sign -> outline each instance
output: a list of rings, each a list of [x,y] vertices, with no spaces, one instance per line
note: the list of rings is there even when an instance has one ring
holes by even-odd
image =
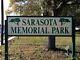
[[[9,16],[7,17],[8,23],[8,35],[72,35],[72,17],[30,17],[20,16],[22,17],[18,16]]]

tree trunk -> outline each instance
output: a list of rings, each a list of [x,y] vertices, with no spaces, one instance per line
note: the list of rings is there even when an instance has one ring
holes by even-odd
[[[49,36],[48,47],[49,50],[55,50],[56,48],[56,44],[55,43],[56,39],[55,41],[55,36]]]
[[[45,8],[47,10],[44,10],[43,16],[53,16],[53,12],[50,11],[54,11],[50,9],[53,9],[51,0],[44,0]],[[56,47],[55,42],[55,36],[49,36],[48,39],[48,50],[55,50]],[[46,4],[47,4],[47,5],[46,6]]]

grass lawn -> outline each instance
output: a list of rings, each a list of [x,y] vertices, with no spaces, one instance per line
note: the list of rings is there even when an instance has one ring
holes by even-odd
[[[71,59],[71,55],[67,56],[62,52],[56,51],[49,51],[47,50],[48,44],[48,37],[46,36],[43,37],[39,36],[41,37],[37,36],[21,36],[23,37],[20,36],[13,39],[13,40],[9,42],[9,59],[12,60],[70,60]],[[72,38],[70,37],[56,37],[56,47],[63,48],[64,48],[68,45],[70,45],[71,47],[72,43]],[[80,34],[76,34],[76,46],[80,46]],[[79,51],[80,51],[80,47],[76,47],[76,50]],[[2,45],[0,48],[3,49],[4,52],[4,49]],[[0,54],[0,57],[4,55],[3,53],[1,56]],[[79,53],[78,56],[79,57],[80,57]]]

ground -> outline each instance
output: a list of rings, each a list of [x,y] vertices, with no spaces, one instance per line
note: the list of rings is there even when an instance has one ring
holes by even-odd
[[[67,56],[66,55],[64,52],[60,51],[48,51],[48,36],[40,37],[42,36],[21,36],[23,37],[20,36],[13,39],[14,40],[9,41],[9,60],[71,60],[71,56],[73,56],[71,54]],[[56,37],[56,47],[63,48],[65,48],[67,45],[72,46],[72,42],[71,39],[73,38],[69,37]],[[76,51],[80,52],[80,34],[77,34],[76,37]],[[0,52],[0,57],[1,59],[0,60],[4,60],[4,46],[1,46],[0,49],[1,47]],[[80,54],[77,53],[77,60],[80,60],[80,57],[79,59],[80,55]]]

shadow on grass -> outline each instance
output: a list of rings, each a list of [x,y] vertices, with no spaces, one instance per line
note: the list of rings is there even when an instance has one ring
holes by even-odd
[[[60,51],[64,53],[66,53],[68,51],[68,53],[72,53],[72,51],[71,50],[66,50],[62,48],[55,48],[53,49],[48,49],[48,51],[59,51],[60,53]],[[80,52],[77,51],[75,52],[80,54]]]

